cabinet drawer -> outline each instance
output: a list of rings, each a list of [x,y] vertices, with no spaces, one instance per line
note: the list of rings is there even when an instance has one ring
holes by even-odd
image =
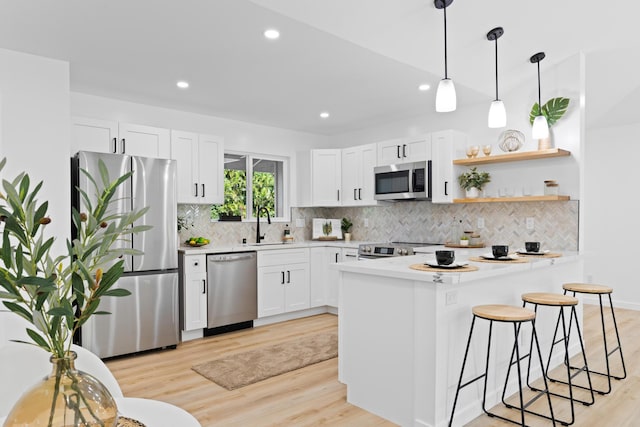
[[[298,249],[283,249],[263,251],[258,251],[258,267],[278,265],[286,265],[296,263],[305,263],[309,261],[309,248],[300,248]]]
[[[206,273],[206,255],[202,254],[196,255],[185,255],[184,260],[184,266],[185,274],[189,275],[199,273]]]

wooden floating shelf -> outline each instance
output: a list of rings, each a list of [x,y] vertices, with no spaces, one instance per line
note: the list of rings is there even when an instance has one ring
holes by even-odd
[[[570,200],[570,196],[560,195],[542,195],[538,196],[501,197],[479,198],[468,198],[454,199],[452,203],[486,203],[509,202],[524,202],[547,201],[566,201]]]
[[[453,165],[461,165],[472,166],[484,164],[499,163],[519,161],[540,159],[558,157],[568,156],[572,153],[569,151],[557,148],[552,149],[521,152],[516,152],[490,156],[462,159],[457,159],[453,161]]]

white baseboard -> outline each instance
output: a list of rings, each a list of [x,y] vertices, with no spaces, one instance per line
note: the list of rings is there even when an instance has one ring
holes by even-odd
[[[254,326],[262,326],[285,321],[307,317],[319,314],[330,313],[328,305],[318,307],[275,315],[254,320]],[[336,312],[331,314],[337,314]]]
[[[640,311],[640,303],[628,302],[621,301],[613,299],[614,308],[630,309],[631,310]],[[595,297],[588,296],[584,295],[583,298],[583,303],[591,305],[599,305],[599,299]],[[608,298],[603,298],[603,304],[608,306]]]

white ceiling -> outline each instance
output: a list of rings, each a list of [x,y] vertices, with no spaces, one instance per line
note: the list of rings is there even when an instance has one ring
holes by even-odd
[[[433,0],[184,0],[176,1],[132,0],[0,0],[0,47],[68,61],[71,69],[71,89],[76,91],[331,136],[402,118],[433,113],[435,87],[444,74],[442,12],[434,7]],[[634,1],[612,0],[605,4],[591,0],[539,0],[532,2],[517,0],[455,0],[447,10],[449,39],[449,75],[456,83],[459,107],[490,101],[494,95],[494,44],[486,40],[486,33],[495,26],[503,26],[506,34],[499,41],[501,93],[522,84],[536,84],[536,68],[528,60],[533,53],[544,50],[548,57],[540,64],[543,69],[581,51],[599,58],[619,58],[626,49],[638,52],[639,35],[636,20],[640,7]],[[593,117],[603,123],[619,115],[621,104],[635,105],[640,85],[640,73],[627,71],[628,87]],[[261,33],[271,26],[281,30],[279,41],[266,41]],[[587,90],[607,92],[607,85],[595,77]],[[178,90],[174,83],[182,78],[192,84],[188,90]],[[432,91],[418,92],[417,85],[424,82],[432,84]],[[603,79],[612,71],[606,67],[594,67]],[[319,119],[320,111],[330,111],[330,119]],[[631,69],[636,70],[640,64],[635,53]]]

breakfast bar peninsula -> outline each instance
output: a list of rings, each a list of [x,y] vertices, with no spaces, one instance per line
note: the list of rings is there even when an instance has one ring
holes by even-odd
[[[465,249],[455,251],[456,262],[468,263],[470,267],[445,271],[427,271],[421,266],[436,261],[433,253],[384,259],[357,261],[338,264],[339,276],[339,380],[347,385],[347,401],[402,426],[447,426],[472,317],[471,307],[483,304],[506,304],[522,306],[521,294],[529,292],[562,292],[562,283],[581,281],[583,276],[582,259],[576,252],[550,253],[538,256],[523,256],[508,262],[481,260],[487,249]],[[513,329],[505,324],[494,325],[490,367],[491,374],[487,386],[487,408],[499,401],[513,341]],[[456,411],[455,425],[462,425],[481,414],[482,380],[461,392]],[[477,376],[485,365],[487,325],[477,322],[464,380]],[[543,352],[549,352],[558,311],[547,311],[542,306],[538,311],[536,326]],[[529,343],[531,331],[522,329],[521,343]],[[576,343],[571,343],[572,353],[577,350]],[[508,393],[517,391],[511,383]],[[560,358],[554,358],[552,364],[561,363]],[[580,307],[578,317],[583,318]]]

